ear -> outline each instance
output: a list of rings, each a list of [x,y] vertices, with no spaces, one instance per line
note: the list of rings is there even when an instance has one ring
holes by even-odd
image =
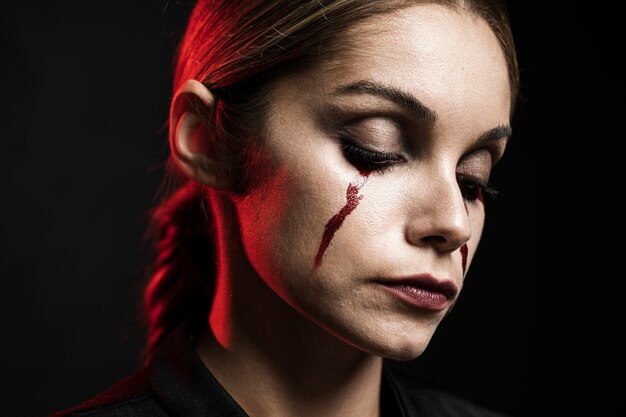
[[[179,168],[190,178],[206,186],[219,190],[230,190],[231,183],[228,173],[228,162],[227,157],[218,151],[215,142],[215,119],[216,101],[214,96],[205,85],[196,80],[187,80],[175,94],[170,111],[170,120],[169,141],[172,154]]]

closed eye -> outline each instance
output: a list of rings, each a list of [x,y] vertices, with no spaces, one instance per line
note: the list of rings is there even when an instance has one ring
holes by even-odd
[[[497,195],[497,191],[493,188],[484,183],[478,179],[465,175],[457,175],[457,181],[463,198],[468,201],[473,201],[478,200],[484,203],[484,196],[487,195],[494,199]]]
[[[381,152],[363,148],[346,139],[342,139],[341,144],[341,149],[346,159],[358,169],[367,171],[382,172],[390,168],[397,163],[405,161],[405,158],[399,155]]]

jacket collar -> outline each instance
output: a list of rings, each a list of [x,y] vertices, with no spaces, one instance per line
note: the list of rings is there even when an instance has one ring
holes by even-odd
[[[189,417],[249,417],[206,367],[197,354],[193,346],[188,333],[183,326],[179,326],[163,340],[156,350],[148,366],[148,381],[151,389],[160,405],[171,415]],[[384,366],[381,391],[381,416],[406,417],[404,394],[388,366]]]

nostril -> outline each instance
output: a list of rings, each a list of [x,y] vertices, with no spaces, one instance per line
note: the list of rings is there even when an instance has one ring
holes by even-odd
[[[441,245],[447,243],[447,239],[443,236],[439,235],[429,235],[431,236],[426,236],[421,239],[426,243],[428,243],[434,245]]]
[[[461,250],[461,254],[467,251],[466,243],[468,239],[462,239],[461,236],[456,236],[444,234],[434,234],[423,236],[420,240],[420,245],[434,247],[437,251],[444,252],[450,252],[458,250]]]

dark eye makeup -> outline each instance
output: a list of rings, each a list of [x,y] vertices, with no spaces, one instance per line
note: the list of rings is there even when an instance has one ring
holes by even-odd
[[[341,149],[347,160],[357,168],[363,170],[375,172],[382,172],[390,168],[397,163],[404,162],[405,158],[399,155],[389,153],[385,153],[364,148],[355,144],[348,139],[342,137],[341,144]]]
[[[354,166],[360,170],[382,173],[399,163],[407,161],[404,156],[391,153],[386,153],[364,148],[364,147],[357,145],[351,140],[345,137],[340,140],[341,149],[346,159]],[[493,199],[497,196],[497,191],[485,182],[473,176],[465,174],[457,174],[457,182],[463,198],[468,201],[484,201],[485,195]]]
[[[480,180],[471,176],[461,174],[457,174],[457,181],[463,198],[468,201],[476,201],[474,200],[484,201],[484,197],[488,196],[493,199],[497,196],[497,191]]]

